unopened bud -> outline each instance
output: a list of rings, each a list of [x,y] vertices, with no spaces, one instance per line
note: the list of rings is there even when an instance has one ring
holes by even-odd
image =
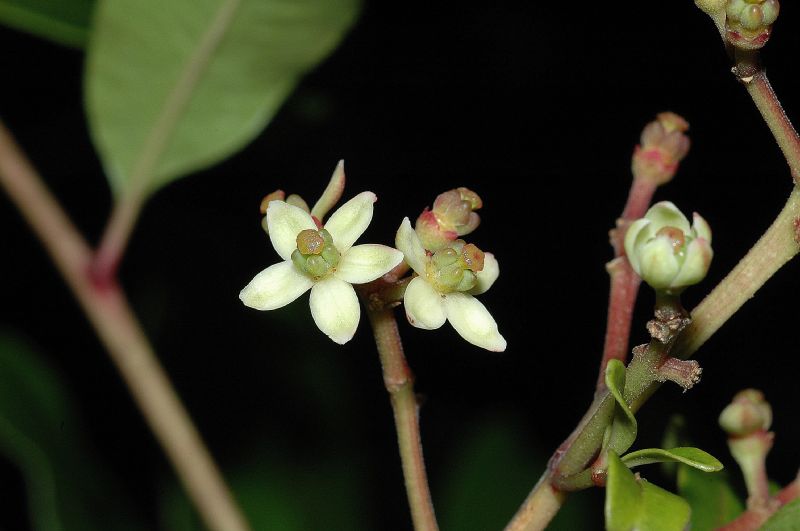
[[[671,112],[665,112],[658,114],[656,120],[646,125],[642,132],[640,139],[640,144],[636,146],[632,160],[632,170],[634,178],[650,180],[657,185],[661,185],[671,180],[677,170],[679,163],[688,152],[690,144],[689,138],[684,134],[689,129],[689,124],[680,116]]]
[[[423,244],[426,249],[433,251],[446,247],[460,236],[468,234],[475,230],[480,222],[479,215],[473,211],[482,208],[482,201],[476,193],[464,187],[459,188],[442,193],[436,198],[432,210],[425,209],[417,220],[415,229]]]
[[[771,35],[772,25],[777,18],[780,9],[778,0],[727,0],[726,11],[726,34],[730,43],[739,48],[749,50],[759,49],[765,45]]]
[[[758,431],[765,431],[770,428],[772,420],[772,412],[770,404],[766,401],[762,392],[755,389],[746,389],[736,394],[732,401],[722,412],[719,418],[719,424],[729,435],[739,437],[746,436]]]

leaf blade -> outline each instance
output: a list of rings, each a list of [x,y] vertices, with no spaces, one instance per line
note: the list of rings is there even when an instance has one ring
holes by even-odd
[[[218,162],[247,144],[265,127],[302,76],[328,55],[356,19],[358,0],[201,0],[174,0],[166,4],[158,0],[106,0],[98,10],[95,33],[88,51],[85,88],[90,128],[115,193],[147,193],[183,175]]]
[[[724,468],[721,462],[706,452],[697,448],[691,447],[678,447],[667,450],[658,448],[644,449],[629,453],[621,458],[624,463],[630,468],[654,463],[675,462],[684,464],[705,472],[718,472]]]
[[[0,23],[5,25],[63,45],[78,48],[84,47],[88,39],[91,15],[95,4],[95,0],[62,0],[57,2],[45,0],[0,0]]]
[[[606,385],[616,401],[615,414],[608,440],[608,447],[619,454],[631,447],[637,436],[638,426],[635,418],[623,395],[625,386],[626,372],[625,365],[620,361],[615,359],[609,361],[606,368],[605,379]]]

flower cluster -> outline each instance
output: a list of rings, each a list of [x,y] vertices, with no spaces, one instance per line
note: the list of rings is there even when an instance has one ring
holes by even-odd
[[[506,343],[489,311],[473,296],[487,291],[499,275],[498,265],[493,255],[457,238],[474,230],[480,221],[474,211],[481,207],[481,199],[466,187],[446,192],[437,198],[432,211],[426,209],[418,222],[417,230],[423,237],[423,242],[406,217],[397,233],[396,244],[399,249],[375,244],[353,245],[371,222],[376,195],[371,192],[363,192],[343,205],[323,224],[320,220],[341,195],[344,182],[343,166],[340,162],[322,198],[309,210],[305,201],[294,195],[288,197],[280,190],[269,195],[262,201],[263,225],[275,249],[283,261],[260,271],[239,294],[244,305],[260,310],[271,310],[285,306],[310,290],[310,304],[312,316],[317,326],[335,342],[342,344],[353,338],[360,319],[360,306],[353,285],[372,282],[396,268],[404,259],[417,275],[408,282],[403,298],[409,322],[416,327],[426,329],[440,328],[447,320],[463,338],[473,344],[494,351],[504,351]]]

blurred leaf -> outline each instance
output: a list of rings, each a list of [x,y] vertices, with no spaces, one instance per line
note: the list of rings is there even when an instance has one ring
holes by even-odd
[[[662,448],[673,448],[686,445],[690,443],[686,432],[686,420],[681,414],[673,414],[670,418],[665,429],[661,444]],[[678,468],[678,463],[674,462],[662,462],[661,469],[663,474],[674,481],[676,477]]]
[[[681,465],[678,469],[677,482],[679,494],[686,499],[692,509],[692,531],[703,531],[715,529],[733,520],[743,512],[744,505],[730,485],[728,477],[726,473],[707,474],[688,466]]]
[[[618,360],[610,360],[606,368],[605,379],[606,385],[614,397],[617,404],[615,411],[615,417],[612,425],[607,447],[620,454],[630,448],[637,436],[637,422],[623,395],[625,385],[626,371],[624,364]]]
[[[8,26],[61,44],[80,48],[84,47],[88,38],[91,15],[96,0],[0,0],[0,23]]]
[[[634,475],[614,452],[610,450],[608,457],[605,516],[607,531],[630,531],[637,529],[652,531],[683,531],[689,522],[690,508],[686,501],[680,497],[650,483],[643,479],[637,480]]]
[[[36,353],[9,335],[0,332],[0,452],[20,469],[25,479],[32,525],[34,529],[41,531],[57,531],[132,530],[141,528],[130,516],[115,488],[104,475],[82,437],[70,396],[62,386],[58,376]]]
[[[797,531],[800,527],[800,499],[795,499],[784,506],[779,510],[761,527],[761,531]]]
[[[244,466],[235,467],[226,473],[232,488],[253,530],[268,529],[272,531],[305,531],[311,529],[341,530],[346,531],[364,527],[363,518],[365,511],[361,504],[365,496],[361,488],[359,475],[347,464],[347,457],[339,456],[340,460],[335,462],[323,459],[301,465],[279,452],[260,449],[260,455],[253,456]],[[172,477],[162,496],[161,528],[173,531],[201,531],[205,529],[193,507]]]
[[[183,175],[219,162],[247,144],[268,124],[303,75],[330,54],[356,19],[359,0],[201,0],[105,0],[99,7],[88,52],[85,85],[89,124],[115,194],[150,192]]]
[[[705,472],[717,472],[723,469],[723,465],[716,458],[704,451],[693,447],[679,447],[668,450],[656,448],[644,449],[629,453],[621,458],[624,463],[630,468],[648,464],[666,462],[679,462]]]
[[[493,417],[471,422],[470,432],[456,439],[460,442],[453,452],[442,481],[441,494],[434,493],[437,515],[442,528],[463,531],[484,531],[488,529],[502,529],[516,511],[544,469],[546,460],[542,455],[526,447],[518,434],[523,431],[520,427],[522,423],[506,418]],[[560,512],[561,518],[548,529],[588,529],[592,519],[583,499],[573,500],[571,496],[569,507]]]

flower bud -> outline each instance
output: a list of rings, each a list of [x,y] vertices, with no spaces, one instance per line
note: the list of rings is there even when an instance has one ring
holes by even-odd
[[[719,418],[719,424],[729,435],[739,437],[746,436],[758,431],[765,431],[769,429],[772,421],[772,412],[770,404],[766,401],[762,392],[755,389],[746,389],[736,394],[731,402],[722,412]]]
[[[689,129],[689,124],[680,116],[671,112],[663,112],[658,115],[655,121],[651,122],[643,129],[640,139],[640,144],[636,146],[632,159],[632,170],[634,178],[650,180],[657,185],[661,185],[671,180],[677,170],[679,162],[683,159],[689,150],[690,142],[688,137],[684,133]]]
[[[691,227],[685,216],[671,202],[665,201],[656,204],[648,210],[644,218],[634,221],[627,230],[624,242],[625,251],[632,267],[641,278],[656,290],[672,293],[678,293],[688,286],[699,282],[706,276],[713,254],[711,247],[711,232],[709,226],[702,217],[695,213]]]
[[[730,43],[739,48],[750,50],[759,49],[765,45],[771,35],[772,27],[779,13],[779,5],[778,0],[727,0],[726,11],[726,34]]]
[[[481,218],[474,211],[482,207],[482,201],[476,193],[464,187],[459,188],[442,193],[436,198],[432,210],[425,209],[417,220],[415,229],[423,244],[426,249],[433,251],[446,247],[460,236],[464,236],[475,230],[479,224]]]

